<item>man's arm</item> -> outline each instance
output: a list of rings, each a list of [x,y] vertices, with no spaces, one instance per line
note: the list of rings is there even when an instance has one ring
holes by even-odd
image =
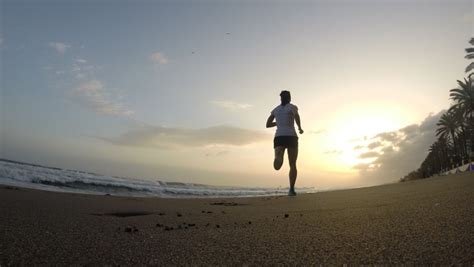
[[[301,122],[300,117],[298,113],[296,113],[295,116],[295,121],[298,127],[300,135],[301,134],[305,133],[304,132],[302,128],[301,127]]]
[[[274,127],[276,126],[276,122],[273,121],[275,117],[274,116],[272,113],[268,118],[266,123],[266,127],[269,128]]]

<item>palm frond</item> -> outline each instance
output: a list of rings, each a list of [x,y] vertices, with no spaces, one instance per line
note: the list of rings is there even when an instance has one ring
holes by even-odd
[[[466,73],[469,72],[474,69],[474,62],[472,62],[466,67],[465,71]]]
[[[464,99],[466,96],[466,92],[464,90],[457,88],[455,88],[450,90],[450,94],[449,95],[451,99],[456,101]]]

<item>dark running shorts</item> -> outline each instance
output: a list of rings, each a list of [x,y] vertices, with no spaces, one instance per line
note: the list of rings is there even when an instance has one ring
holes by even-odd
[[[286,148],[298,148],[298,137],[296,136],[276,136],[274,139],[274,148],[279,147],[277,146],[282,146]]]

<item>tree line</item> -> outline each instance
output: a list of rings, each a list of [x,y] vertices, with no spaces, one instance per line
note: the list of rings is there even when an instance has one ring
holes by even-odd
[[[470,47],[465,49],[466,53],[465,58],[471,61],[464,71],[467,77],[462,80],[457,80],[458,87],[450,90],[449,98],[453,101],[451,106],[440,118],[437,124],[436,134],[437,140],[430,146],[428,155],[417,170],[411,172],[400,180],[403,181],[426,178],[441,173],[470,162],[474,159],[474,60],[474,37],[469,40]]]

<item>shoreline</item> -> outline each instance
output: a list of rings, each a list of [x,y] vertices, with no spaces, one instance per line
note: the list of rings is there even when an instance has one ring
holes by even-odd
[[[5,183],[0,179],[0,189],[2,188],[9,187],[21,189],[37,191],[42,191],[55,193],[74,194],[101,196],[108,196],[130,198],[148,198],[171,199],[217,199],[224,198],[228,199],[237,198],[237,199],[244,198],[253,198],[276,197],[287,196],[286,190],[290,188],[282,187],[285,191],[280,194],[254,195],[231,196],[211,195],[206,196],[194,195],[187,196],[183,194],[175,197],[168,195],[158,196],[160,195],[132,195],[134,194],[128,195],[119,194],[100,192],[92,192],[82,191],[78,189],[63,189],[59,187],[49,187],[48,184],[46,188],[37,188],[38,186],[28,186],[33,183],[25,183],[25,187],[15,182]],[[345,190],[352,190],[397,184],[401,181],[390,182],[381,184],[344,188],[338,188],[322,189],[311,192],[298,192],[298,187],[296,188],[298,196]],[[260,187],[227,186],[222,186],[224,188],[255,189],[270,190],[274,188]],[[303,190],[310,188],[316,188],[314,187],[302,187]],[[221,186],[206,185],[212,187],[219,187]],[[424,178],[427,179],[434,178],[439,176],[434,176],[436,177]],[[417,181],[418,180],[412,180],[408,182]],[[45,186],[46,185],[39,184],[39,186]],[[278,186],[276,190],[281,189]],[[425,179],[417,179],[421,181]]]
[[[238,265],[383,264],[474,264],[474,206],[474,175],[467,173],[377,186],[302,194],[295,197],[280,196],[229,198],[143,198],[66,193],[0,186],[0,224],[5,238],[0,238],[0,265],[75,265]]]

